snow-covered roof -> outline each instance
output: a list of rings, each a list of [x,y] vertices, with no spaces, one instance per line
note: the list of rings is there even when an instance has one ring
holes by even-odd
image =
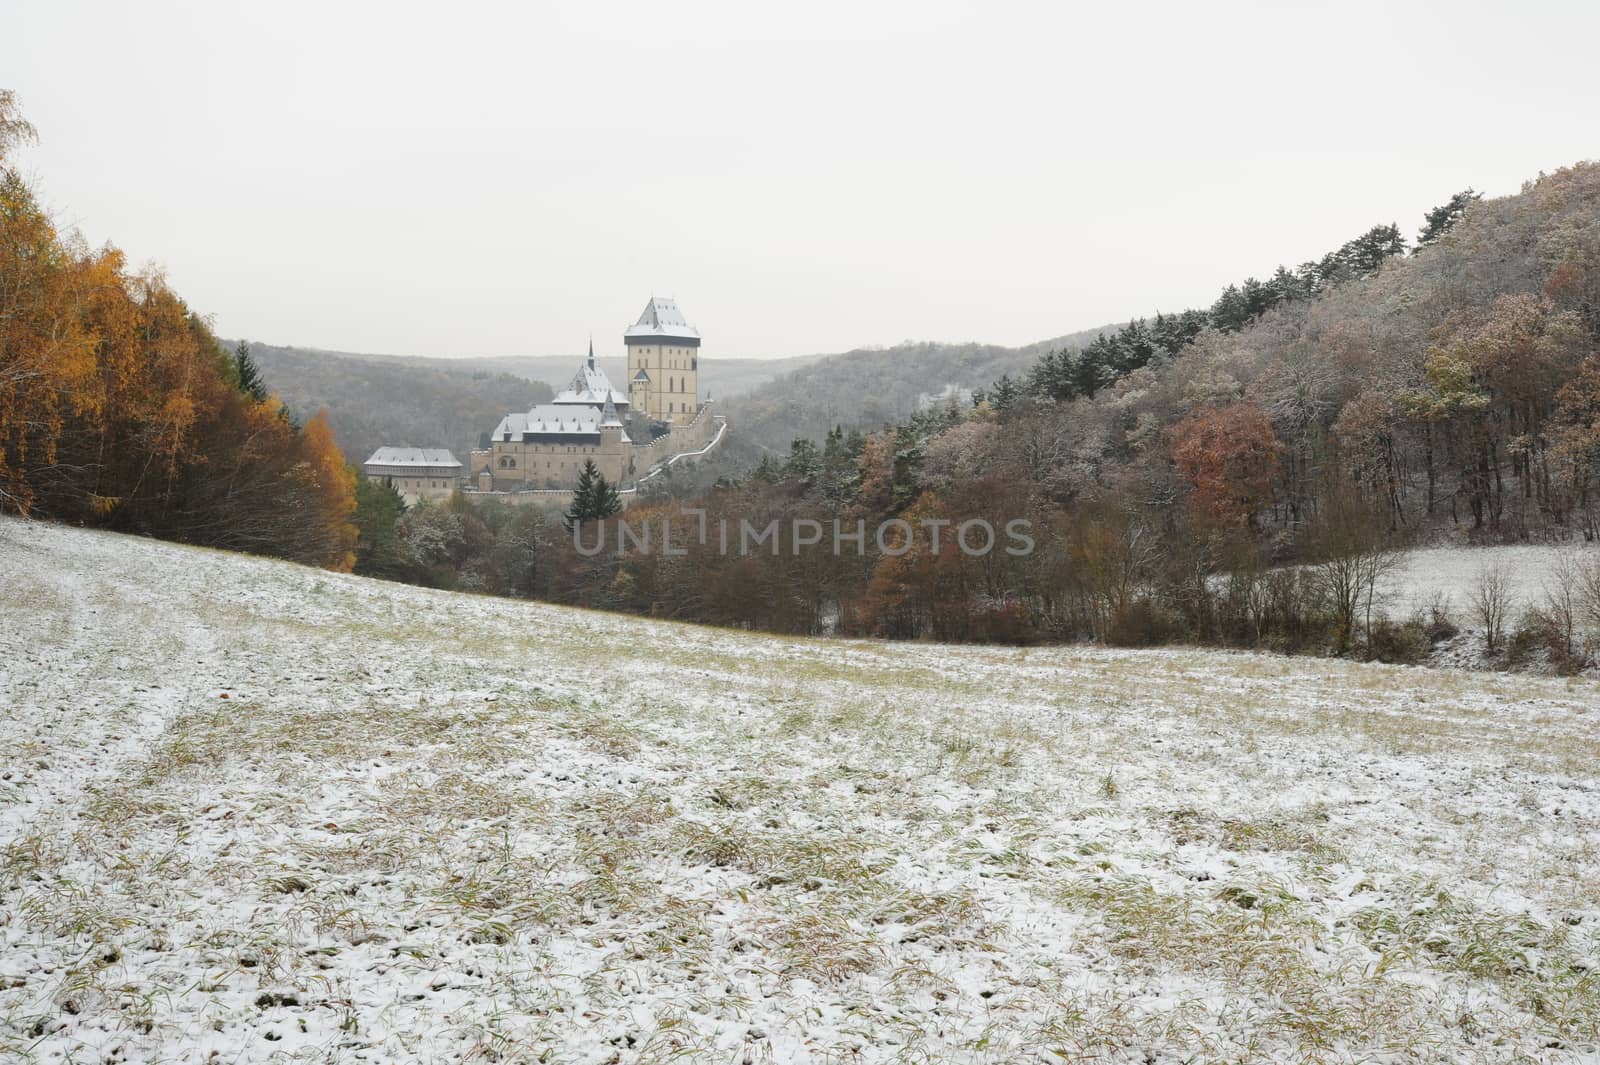
[[[689,325],[673,299],[653,295],[649,301],[637,322],[625,332],[625,340],[650,339],[657,338],[692,342],[691,346],[698,346],[700,339],[699,332]]]
[[[550,435],[594,435],[600,433],[602,414],[594,406],[552,403],[536,405],[528,411],[509,414],[498,425],[493,434],[493,440],[505,441],[509,432],[511,439],[518,440],[525,434]]]
[[[600,406],[609,401],[625,408],[628,404],[627,396],[613,387],[606,374],[595,364],[591,347],[591,353],[569,385],[554,397],[553,403],[560,405],[582,404]]]
[[[437,468],[446,467],[460,467],[461,464],[448,449],[431,449],[407,447],[379,447],[364,464],[370,466],[396,466]]]
[[[644,382],[648,383],[651,379],[644,367],[640,367],[632,379],[632,381],[639,382]]]

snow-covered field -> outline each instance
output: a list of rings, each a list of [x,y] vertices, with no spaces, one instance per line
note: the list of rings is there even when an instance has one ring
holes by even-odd
[[[1600,1055],[1600,689],[1596,683],[1190,651],[1030,650],[787,640],[412,589],[166,544],[0,520],[0,1057],[6,1060],[726,1062],[1595,1061]]]
[[[1414,611],[1423,611],[1440,601],[1460,620],[1466,621],[1470,614],[1470,596],[1481,571],[1488,566],[1501,566],[1508,577],[1514,612],[1542,605],[1560,582],[1562,557],[1574,562],[1592,560],[1600,550],[1593,544],[1574,543],[1566,546],[1534,545],[1429,548],[1407,552],[1400,566],[1385,578],[1382,589],[1385,608],[1402,618]]]

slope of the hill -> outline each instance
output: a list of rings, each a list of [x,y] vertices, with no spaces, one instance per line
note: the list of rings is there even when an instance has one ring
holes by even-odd
[[[574,1062],[1581,1061],[1600,1053],[1600,696],[1594,684],[1188,651],[1028,650],[780,639],[416,589],[213,552],[6,519],[0,531],[0,1055],[10,1060],[497,1060]]]
[[[349,461],[361,463],[379,446],[446,447],[464,461],[469,450],[479,445],[481,435],[490,432],[506,412],[548,401],[554,395],[550,385],[508,373],[457,365],[448,360],[372,358],[318,350],[251,344],[251,351],[269,388],[279,394],[291,410],[303,418],[325,407],[337,441]]]
[[[1455,539],[1469,530],[1481,542],[1522,542],[1595,536],[1600,527],[1594,472],[1600,465],[1600,233],[1600,163],[1587,162],[1539,176],[1514,195],[1472,202],[1451,230],[1409,255],[1386,257],[1367,274],[1324,285],[1313,298],[1289,298],[1236,331],[1205,330],[1174,356],[1132,369],[1100,366],[1123,375],[1088,398],[1055,396],[1020,405],[987,453],[974,450],[966,461],[986,475],[1044,485],[1053,501],[1068,506],[1117,494],[1130,506],[1161,499],[1174,526],[1186,510],[1199,509],[1229,523],[1247,519],[1195,487],[1215,471],[1214,460],[1254,431],[1274,455],[1268,462],[1236,466],[1223,481],[1261,525],[1288,533],[1345,491],[1416,543]],[[1219,450],[1197,444],[1230,436],[1233,442]]]
[[[1045,351],[1082,346],[1104,330],[1100,327],[1017,348],[981,344],[907,343],[884,349],[860,349],[819,359],[729,401],[724,410],[737,430],[738,442],[752,448],[758,458],[761,451],[786,452],[790,441],[798,437],[819,440],[834,426],[871,431],[911,414],[922,395],[939,393],[948,386],[970,389],[985,389],[1003,375],[1023,375]]]

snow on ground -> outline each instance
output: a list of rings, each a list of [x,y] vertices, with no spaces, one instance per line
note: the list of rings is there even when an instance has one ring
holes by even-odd
[[[976,648],[780,639],[388,585],[260,560],[10,520],[0,522],[0,1057],[7,1060],[729,1062],[1595,1061],[1600,1055],[1600,693],[1596,683],[1195,651]]]
[[[1542,605],[1560,581],[1560,564],[1563,557],[1573,560],[1593,559],[1600,548],[1592,544],[1575,543],[1568,545],[1528,545],[1426,548],[1405,553],[1401,565],[1383,581],[1385,605],[1397,618],[1428,609],[1436,602],[1443,602],[1451,613],[1463,619],[1469,614],[1470,594],[1485,566],[1503,566],[1509,577],[1515,612]]]

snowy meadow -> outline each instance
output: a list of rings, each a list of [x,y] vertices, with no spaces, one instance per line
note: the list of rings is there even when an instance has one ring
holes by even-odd
[[[1600,1057],[1600,685],[1590,678],[1539,678],[1199,651],[965,647],[776,638],[392,585],[280,563],[8,519],[0,521],[0,1059],[25,1061],[1056,1062],[1593,1061]]]

